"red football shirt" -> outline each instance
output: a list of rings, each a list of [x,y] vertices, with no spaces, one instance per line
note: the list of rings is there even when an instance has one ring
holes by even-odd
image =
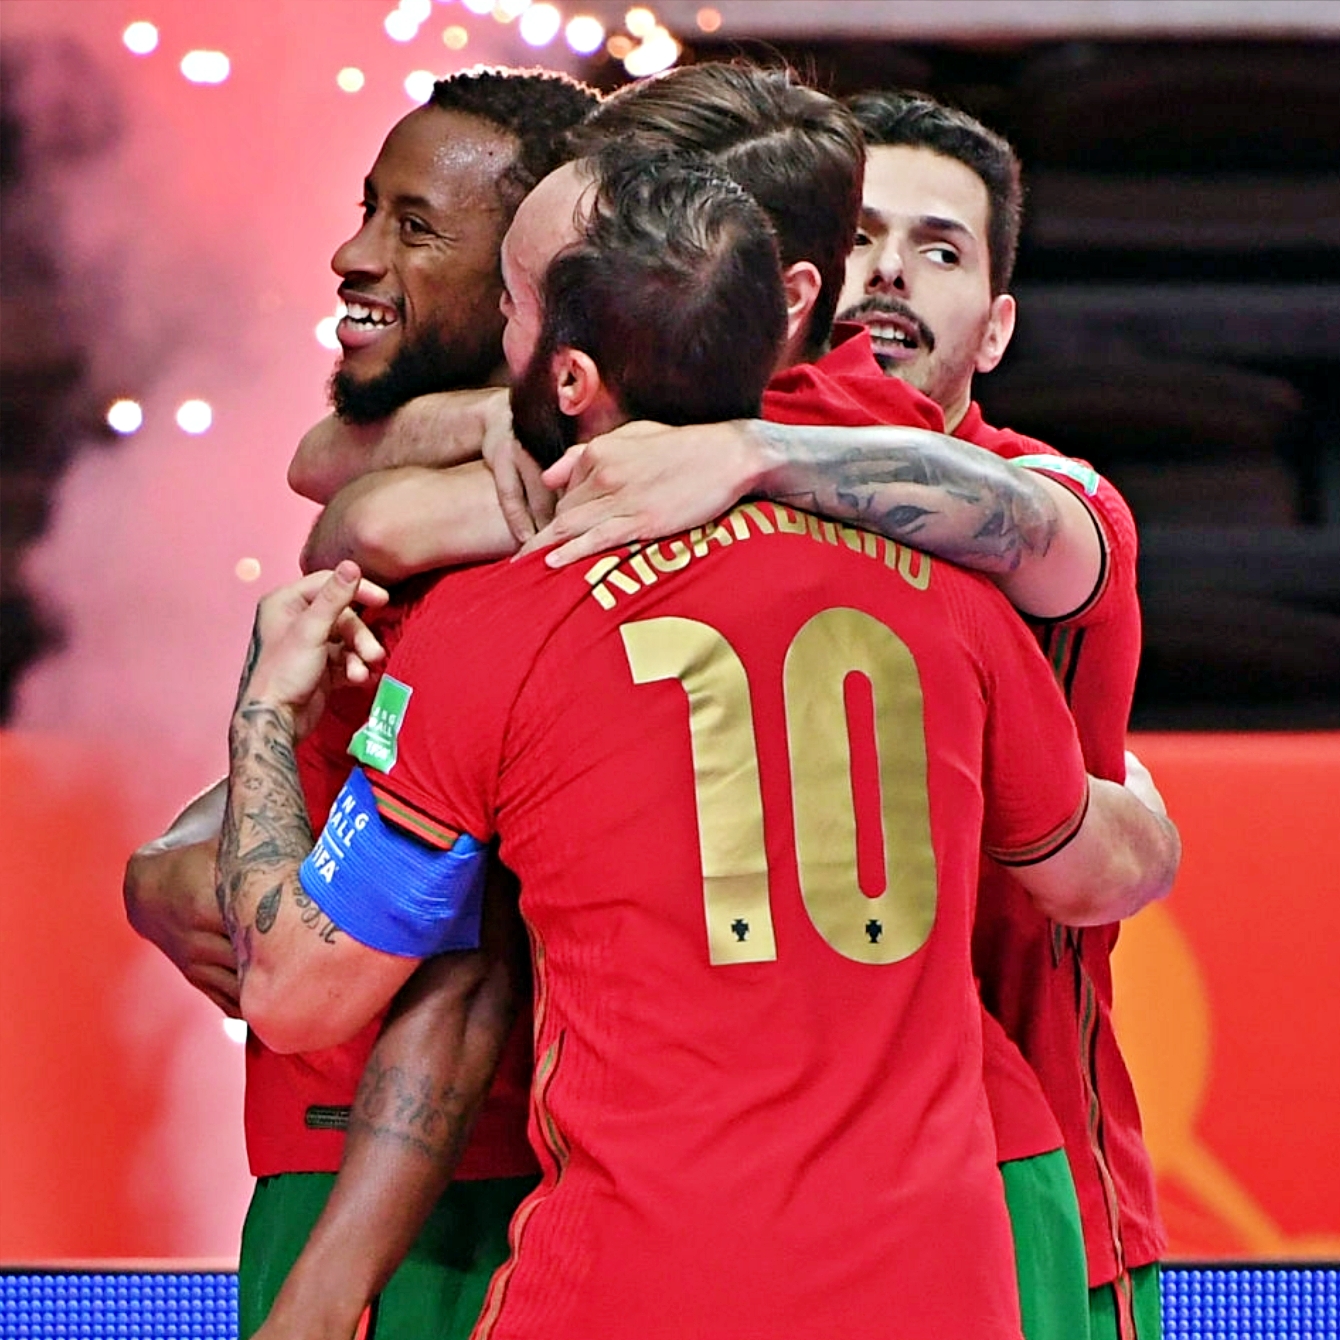
[[[874,358],[868,329],[863,324],[839,322],[834,326],[834,345],[830,353],[816,363],[788,368],[773,378],[764,397],[763,417],[778,423],[860,427],[887,423],[944,431],[941,407],[903,381],[886,375]],[[1062,1148],[1064,1139],[1035,1073],[1000,1023],[983,1011],[984,1080],[996,1135],[999,1161],[1030,1157]]]
[[[1134,1091],[1112,1027],[1111,957],[1119,926],[1066,930],[1041,917],[1009,872],[985,862],[974,941],[975,961],[986,1003],[1034,1068],[1062,1128],[1080,1202],[1092,1286],[1108,1282],[1122,1271],[1157,1261],[1167,1246],[1157,1209],[1153,1172],[1143,1141]],[[1092,599],[1067,620],[1034,623],[1035,632],[1067,695],[1090,773],[1113,780],[1124,780],[1126,733],[1140,648],[1140,617],[1136,591],[1136,531],[1128,506],[1109,482],[1094,477],[1097,491],[1090,496],[1071,472],[1049,472],[1085,499],[1104,532],[1106,567]],[[985,424],[975,402],[955,432],[958,436],[1007,458],[1034,455],[1063,458],[1045,443]]]
[[[378,1019],[345,1045],[310,1053],[281,1054],[271,1051],[251,1032],[247,1039],[244,1126],[250,1171],[256,1177],[296,1172],[336,1172],[341,1164],[349,1109],[381,1026]],[[521,1017],[507,1043],[494,1085],[480,1112],[456,1176],[462,1180],[528,1175],[538,1170],[525,1133],[532,1062],[528,1017]],[[313,831],[318,833],[354,762],[346,751],[353,733],[367,720],[372,689],[350,687],[331,695],[320,723],[297,749],[299,770]],[[413,601],[402,601],[377,617],[378,634],[388,649],[393,646]]]
[[[760,502],[686,536],[554,573],[538,557],[444,576],[408,625],[386,672],[410,688],[391,771],[367,773],[394,812],[500,843],[503,862],[519,876],[535,971],[536,1059],[530,1132],[545,1175],[512,1223],[513,1257],[496,1276],[476,1333],[482,1337],[774,1340],[793,1334],[991,1340],[1019,1335],[1012,1246],[981,1077],[981,1012],[969,947],[981,848],[1015,861],[1046,856],[1075,831],[1088,793],[1073,726],[1044,659],[1024,626],[991,584],[869,534]]]

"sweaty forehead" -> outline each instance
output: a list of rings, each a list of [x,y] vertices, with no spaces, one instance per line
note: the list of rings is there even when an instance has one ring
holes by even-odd
[[[968,165],[924,147],[902,146],[873,146],[868,150],[863,199],[864,210],[891,223],[933,218],[955,220],[979,238],[986,237],[989,201],[986,185]]]
[[[516,141],[510,134],[480,118],[430,105],[420,108],[403,118],[388,135],[369,178],[380,197],[420,200],[433,209],[447,213],[464,210],[496,214],[503,211],[497,181],[515,158]]]

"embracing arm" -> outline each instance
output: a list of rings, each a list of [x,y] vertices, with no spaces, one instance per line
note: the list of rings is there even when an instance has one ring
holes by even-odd
[[[349,1340],[364,1308],[396,1270],[453,1174],[515,1018],[519,973],[525,971],[514,892],[486,904],[483,947],[477,952],[444,954],[425,961],[398,995],[367,1064],[355,1100],[341,1168],[329,1199],[256,1340]],[[506,916],[510,943],[489,931]]]
[[[187,980],[231,1017],[239,1014],[237,973],[233,951],[221,918],[215,894],[214,873],[226,786],[222,780],[195,798],[162,835],[138,848],[128,861],[123,878],[123,899],[128,920],[137,933],[167,956]]]
[[[515,552],[517,545],[501,509],[492,473],[482,461],[443,469],[409,466],[366,474],[340,489],[318,516],[300,559],[304,572],[330,567],[349,557],[378,581],[391,584],[433,569],[502,558]]]
[[[303,436],[288,469],[289,486],[300,495],[324,505],[351,480],[370,471],[409,465],[441,467],[476,459],[501,436],[510,441],[510,412],[506,387],[488,387],[424,395],[406,403],[386,418],[369,424],[350,424],[330,414]]]
[[[1012,871],[1030,894],[1038,908],[1058,923],[1080,926],[1108,924],[1132,915],[1150,902],[1165,896],[1171,889],[1181,858],[1181,839],[1142,767],[1143,778],[1129,786],[1089,776],[1089,804],[1082,824],[1072,839],[1054,855],[1035,864],[1012,867]]]
[[[1081,606],[1097,586],[1103,563],[1102,539],[1087,507],[1062,484],[957,438],[911,427],[834,428],[782,425],[756,420],[673,429],[647,424],[631,424],[570,453],[544,476],[552,486],[566,489],[553,520],[527,548],[559,543],[547,561],[556,566],[637,539],[658,538],[710,520],[745,495],[759,495],[859,525],[991,577],[1019,610],[1037,617],[1059,617]]]

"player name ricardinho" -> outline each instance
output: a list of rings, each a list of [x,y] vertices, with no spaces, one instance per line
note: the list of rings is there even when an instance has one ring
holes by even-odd
[[[762,534],[806,535],[813,540],[832,545],[845,544],[848,548],[871,559],[880,559],[916,590],[928,589],[933,563],[928,555],[867,530],[842,525],[803,511],[766,501],[739,504],[712,526],[695,528],[682,538],[633,546],[627,556],[604,555],[584,573],[591,595],[604,610],[614,609],[621,593],[631,596],[708,554],[710,545],[726,546]]]

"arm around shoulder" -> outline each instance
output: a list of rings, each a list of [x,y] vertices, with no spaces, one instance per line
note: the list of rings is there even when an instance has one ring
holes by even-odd
[[[123,878],[123,900],[128,921],[137,934],[160,950],[191,984],[227,1014],[235,1016],[239,1010],[236,962],[216,899],[213,875],[224,800],[224,783],[220,782],[193,800],[163,835],[142,845],[128,859]]]
[[[408,466],[368,473],[342,487],[320,514],[304,548],[300,564],[306,572],[332,567],[342,559],[353,558],[366,573],[387,584],[439,568],[506,557],[515,552],[516,542],[503,515],[488,467],[477,462],[447,469]]]
[[[1085,819],[1071,840],[1054,855],[1034,864],[1011,867],[1040,910],[1057,922],[1078,926],[1102,925],[1123,919],[1170,892],[1181,859],[1181,841],[1177,828],[1167,816],[1142,801],[1133,790],[1119,783],[1089,777],[1089,801]]]

